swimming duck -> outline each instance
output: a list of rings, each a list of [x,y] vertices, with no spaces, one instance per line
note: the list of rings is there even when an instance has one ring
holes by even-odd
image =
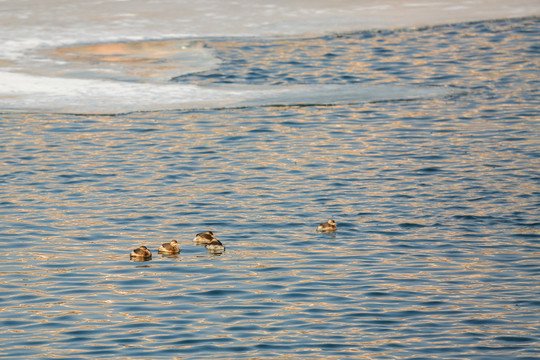
[[[211,252],[216,253],[220,253],[224,251],[225,249],[224,245],[217,239],[215,237],[210,243],[206,244],[206,248]]]
[[[135,258],[135,259],[144,261],[149,260],[153,257],[151,253],[146,246],[141,246],[138,248],[133,250],[130,255],[130,258]]]
[[[207,231],[203,233],[198,233],[193,240],[195,243],[200,244],[208,244],[212,242],[213,240],[217,240],[212,231]]]
[[[335,221],[331,219],[332,220],[329,220],[325,223],[323,223],[317,226],[316,231],[323,232],[332,232],[337,230],[337,225]]]
[[[171,243],[165,243],[160,246],[158,250],[158,252],[162,253],[171,254],[176,254],[180,252],[180,249],[177,244],[179,243],[175,240],[173,240],[169,242]]]

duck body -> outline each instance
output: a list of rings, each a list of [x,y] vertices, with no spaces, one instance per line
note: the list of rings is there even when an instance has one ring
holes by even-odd
[[[131,252],[130,257],[131,259],[135,259],[140,261],[144,261],[149,260],[153,257],[150,251],[146,246],[139,246],[141,247],[135,249]]]
[[[331,219],[332,220],[329,220],[325,223],[323,223],[317,226],[316,231],[321,232],[332,232],[337,230],[337,225],[335,221]]]
[[[180,249],[176,240],[173,240],[169,243],[165,243],[161,245],[158,249],[158,252],[168,254],[176,254],[180,252]]]
[[[195,243],[200,244],[210,244],[213,240],[217,240],[212,231],[207,231],[203,233],[198,233],[193,240]]]
[[[215,239],[210,242],[211,243],[206,244],[206,248],[211,252],[216,253],[221,253],[225,250],[225,246],[217,239]]]

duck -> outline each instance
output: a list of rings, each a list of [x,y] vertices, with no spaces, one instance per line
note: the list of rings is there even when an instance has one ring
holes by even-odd
[[[221,253],[225,250],[225,246],[217,239],[215,237],[210,243],[206,244],[206,248],[211,252],[216,253]]]
[[[212,242],[213,240],[217,240],[212,231],[207,231],[203,233],[198,233],[193,240],[195,243],[200,244],[208,244]]]
[[[150,251],[146,246],[140,246],[140,247],[133,250],[130,255],[130,258],[135,258],[136,260],[143,261],[149,260],[153,257]]]
[[[158,252],[168,254],[176,254],[180,252],[180,249],[176,240],[171,240],[170,243],[164,243],[159,247]]]
[[[337,230],[337,225],[335,221],[331,219],[324,223],[323,223],[317,226],[316,231],[321,232],[332,232]]]

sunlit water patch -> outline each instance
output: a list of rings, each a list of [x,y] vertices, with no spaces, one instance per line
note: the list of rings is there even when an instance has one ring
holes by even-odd
[[[143,112],[112,116],[3,112],[1,119],[0,264],[0,355],[6,358],[138,358],[143,359],[194,358],[407,359],[430,358],[461,359],[534,359],[540,350],[538,180],[539,118],[537,102],[538,19],[525,19],[393,32],[372,32],[293,40],[215,40],[210,43],[221,63],[202,73],[184,75],[177,80],[193,86],[254,85],[362,85],[397,85],[466,89],[467,93],[394,101],[302,106],[276,106]],[[228,248],[217,257],[191,241],[196,233],[211,229]],[[154,253],[151,262],[130,262],[129,252],[144,244]],[[162,256],[156,252],[160,244],[176,238],[182,250],[177,256]],[[331,218],[339,223],[336,233],[316,233],[315,226]],[[273,59],[271,54],[290,54],[290,62]]]

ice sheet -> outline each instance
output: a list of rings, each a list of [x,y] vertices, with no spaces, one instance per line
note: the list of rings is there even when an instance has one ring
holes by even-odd
[[[225,86],[207,87],[175,83],[159,84],[80,79],[68,79],[56,77],[47,77],[5,72],[0,72],[0,82],[13,85],[0,88],[0,108],[4,110],[84,114],[115,114],[142,111],[185,109],[214,109],[218,108],[281,105],[325,105],[355,103],[388,100],[402,100],[449,95],[455,93],[453,89],[440,87],[397,86],[389,85],[371,86],[349,85],[328,85],[320,84],[296,86]]]
[[[70,0],[0,0],[0,72],[0,109],[89,112],[145,110],[186,106],[191,107],[213,105],[287,103],[279,94],[291,90],[286,88],[260,89],[222,88],[218,90],[189,85],[166,83],[171,77],[217,67],[220,62],[209,49],[197,42],[190,43],[188,39],[220,36],[306,36],[327,33],[379,28],[395,28],[489,19],[540,15],[540,3],[535,0],[518,0],[510,2],[498,0],[457,0],[453,1],[405,0],[358,1],[348,0],[327,1],[317,0],[232,1],[214,0],[189,1],[185,0],[130,0],[74,2]],[[320,86],[314,84],[301,90],[311,94],[304,99],[299,98],[299,88],[293,91],[299,102],[334,102],[342,96],[366,102],[364,89],[333,89],[334,99],[327,99],[319,92]],[[186,39],[186,47],[178,48],[178,42],[167,43],[171,39]],[[270,97],[265,101],[251,99],[254,92]],[[390,89],[385,89],[386,94],[394,94]],[[111,97],[117,106],[111,107]],[[412,96],[417,89],[406,94]]]

